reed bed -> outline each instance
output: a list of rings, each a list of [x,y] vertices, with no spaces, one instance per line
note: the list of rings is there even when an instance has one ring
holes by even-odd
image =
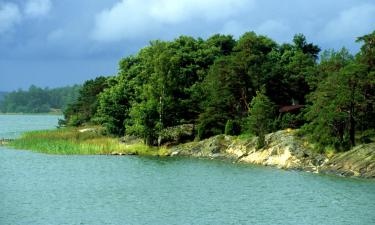
[[[133,155],[156,156],[164,156],[169,155],[168,149],[147,146],[142,143],[131,144],[121,143],[118,138],[103,135],[98,132],[93,131],[83,132],[79,132],[79,129],[75,128],[63,128],[54,130],[33,131],[23,134],[20,138],[10,142],[8,146],[18,149],[30,150],[41,153],[51,154],[72,155],[76,154],[83,155],[96,155],[100,154],[109,155],[107,154],[127,155],[131,154]]]

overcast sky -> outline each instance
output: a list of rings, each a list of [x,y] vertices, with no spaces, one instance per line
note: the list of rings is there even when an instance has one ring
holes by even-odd
[[[73,84],[101,75],[116,75],[118,61],[122,57],[135,53],[154,39],[171,40],[181,35],[187,35],[206,38],[215,33],[231,34],[237,37],[247,31],[252,31],[269,36],[280,43],[289,42],[295,33],[304,33],[309,41],[319,45],[323,49],[333,48],[338,49],[344,46],[354,53],[358,51],[359,45],[354,43],[356,37],[372,32],[375,28],[375,0],[202,0],[0,0],[0,91],[8,91],[20,88],[27,88],[31,85],[55,87]]]

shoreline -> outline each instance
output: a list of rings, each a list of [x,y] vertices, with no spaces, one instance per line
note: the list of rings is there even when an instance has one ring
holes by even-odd
[[[45,115],[43,116],[48,115],[46,116],[50,115],[59,116],[63,116],[63,114],[61,113],[1,113],[0,111],[0,115],[8,115],[6,116],[13,115]]]
[[[132,155],[162,157],[176,157],[180,156],[196,158],[222,159],[237,163],[251,164],[276,167],[280,169],[291,170],[296,170],[315,173],[330,174],[347,177],[357,177],[375,179],[375,143],[358,145],[349,151],[335,154],[328,156],[318,153],[312,149],[311,145],[301,138],[296,136],[294,130],[282,130],[266,135],[266,146],[260,149],[256,149],[257,137],[241,138],[236,136],[220,135],[209,138],[198,142],[194,141],[176,145],[169,147],[153,147],[145,146],[139,139],[125,142],[113,137],[102,136],[97,129],[72,129],[67,128],[47,131],[34,131],[25,133],[22,137],[5,143],[2,140],[0,146],[7,146],[11,148],[29,150],[41,153],[67,155],[112,155],[121,156]]]
[[[302,171],[323,174],[330,174],[345,177],[357,177],[371,179],[375,179],[375,143],[363,144],[355,147],[349,151],[345,152],[336,153],[330,156],[318,153],[311,148],[311,146],[302,139],[294,135],[293,131],[282,130],[266,135],[266,146],[260,149],[256,149],[257,137],[244,140],[240,140],[235,137],[224,135],[220,135],[198,142],[192,142],[175,146],[170,149],[172,150],[171,157],[179,155],[193,157],[198,157],[214,159],[227,159],[232,161],[241,163],[275,167],[281,169]]]

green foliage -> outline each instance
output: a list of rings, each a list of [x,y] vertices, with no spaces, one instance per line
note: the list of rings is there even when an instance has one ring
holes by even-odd
[[[238,121],[234,121],[230,119],[226,122],[225,129],[224,133],[227,135],[236,135],[240,134],[240,128],[237,122]]]
[[[130,135],[134,135],[143,138],[145,145],[157,145],[157,136],[161,130],[159,120],[158,121],[159,114],[157,110],[157,102],[147,101],[133,105],[130,111],[130,118],[131,118],[128,122],[126,126],[127,134]]]
[[[223,132],[227,135],[233,135],[234,133],[234,125],[233,120],[228,120],[225,126],[225,131]]]
[[[311,94],[310,99],[312,105],[308,107],[306,118],[310,123],[305,126],[306,131],[310,134],[311,138],[317,142],[322,146],[332,145],[341,150],[345,150],[355,145],[355,133],[357,127],[365,127],[367,122],[363,119],[366,111],[372,102],[373,97],[367,95],[369,90],[374,82],[375,77],[367,75],[366,66],[360,64],[352,63],[343,68],[338,72],[332,74],[319,84],[317,90]]]
[[[265,134],[273,130],[273,125],[275,114],[275,106],[265,94],[264,88],[262,91],[257,91],[256,96],[252,100],[250,104],[249,115],[248,119],[249,131],[257,135],[258,137],[258,142],[257,147],[262,148],[265,144]]]
[[[8,93],[6,92],[1,92],[0,90],[0,104],[1,102]]]
[[[205,92],[206,100],[202,103],[204,110],[198,118],[198,130],[201,134],[200,138],[203,138],[218,134],[222,134],[224,131],[226,122],[231,119],[236,119],[242,116],[247,110],[247,100],[246,75],[237,73],[237,66],[233,57],[219,57],[212,66],[207,76],[202,85],[203,85]]]
[[[278,129],[285,129],[289,128],[296,129],[301,127],[305,122],[304,118],[303,117],[303,113],[294,114],[290,113],[283,113],[285,114],[280,114],[276,122],[277,123],[276,125]]]
[[[0,111],[4,113],[39,113],[58,112],[65,109],[67,105],[73,102],[77,99],[78,93],[80,86],[77,85],[51,89],[47,88],[40,88],[33,85],[26,91],[22,90],[13,91],[2,96],[2,101],[0,101]]]
[[[153,41],[135,55],[120,60],[118,75],[110,78],[100,78],[86,82],[83,86],[77,101],[64,112],[67,124],[75,126],[88,123],[98,123],[104,126],[107,134],[122,135],[130,135],[142,138],[147,145],[161,144],[165,135],[163,131],[184,124],[193,124],[196,129],[197,140],[224,133],[236,135],[245,130],[259,136],[258,148],[264,146],[265,134],[276,129],[295,128],[305,125],[303,129],[310,139],[325,149],[329,146],[344,150],[355,145],[356,133],[360,140],[369,140],[367,133],[375,127],[375,87],[374,32],[359,38],[358,42],[363,42],[361,52],[354,57],[345,49],[324,51],[318,62],[319,47],[307,41],[305,36],[301,34],[295,35],[292,42],[280,45],[268,37],[248,32],[235,41],[232,36],[216,34],[206,40],[184,36],[171,41]],[[306,106],[302,112],[286,112],[276,113],[276,107],[299,105]]]
[[[64,112],[64,120],[60,121],[60,125],[78,126],[88,122],[92,119],[96,112],[98,107],[98,94],[102,92],[108,86],[107,82],[107,78],[103,77],[98,77],[95,79],[86,81],[80,89],[79,94],[77,99],[74,103],[70,104]]]

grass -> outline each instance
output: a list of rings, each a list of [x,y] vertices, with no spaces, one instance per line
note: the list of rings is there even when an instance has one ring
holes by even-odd
[[[76,154],[83,155],[114,154],[128,154],[150,156],[164,156],[169,155],[169,150],[165,148],[150,147],[140,143],[128,145],[120,142],[117,138],[102,135],[98,132],[93,131],[81,132],[76,128],[62,128],[62,129],[38,131],[27,132],[19,138],[9,143],[9,146],[16,149],[22,149],[31,150],[35,152],[51,154],[72,155]]]
[[[244,133],[239,135],[236,137],[240,140],[248,140],[254,138],[252,137],[256,137],[256,135],[249,133]]]

